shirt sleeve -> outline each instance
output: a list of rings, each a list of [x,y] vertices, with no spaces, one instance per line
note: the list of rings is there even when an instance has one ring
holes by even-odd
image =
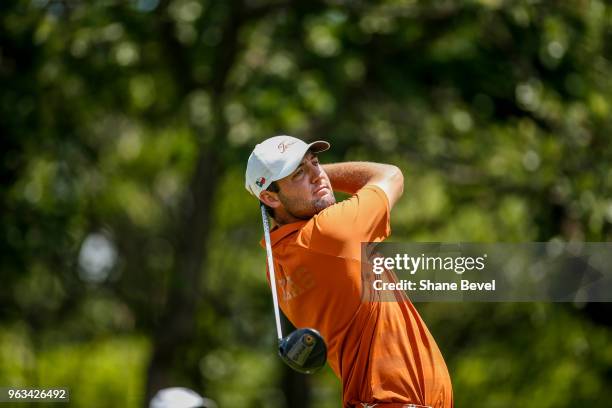
[[[337,253],[346,250],[352,253],[359,248],[362,242],[380,242],[389,236],[391,232],[390,223],[390,211],[388,199],[384,191],[376,185],[366,185],[350,198],[329,207],[313,217],[309,238],[308,246],[327,252],[332,251]]]

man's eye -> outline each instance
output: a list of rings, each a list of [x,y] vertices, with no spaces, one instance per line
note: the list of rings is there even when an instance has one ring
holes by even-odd
[[[318,160],[314,160],[312,161],[313,165],[317,166],[319,165],[319,161]]]

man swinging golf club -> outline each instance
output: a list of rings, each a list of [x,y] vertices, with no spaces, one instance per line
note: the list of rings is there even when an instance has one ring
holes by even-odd
[[[262,245],[267,248],[268,268],[274,301],[280,354],[284,361],[296,370],[306,373],[314,372],[324,364],[325,358],[342,382],[343,392],[343,407],[418,407],[449,408],[453,406],[451,382],[444,360],[432,336],[414,307],[404,294],[395,302],[363,301],[361,295],[361,242],[381,242],[390,235],[390,211],[403,193],[403,175],[396,166],[367,162],[349,162],[320,165],[317,154],[330,148],[329,142],[319,141],[308,144],[291,136],[274,136],[257,145],[249,157],[246,173],[246,189],[260,200],[264,225]],[[286,337],[282,336],[278,314],[278,303],[288,318],[298,329]],[[333,189],[351,194],[350,198],[336,204]],[[266,212],[274,220],[275,228],[270,233]]]

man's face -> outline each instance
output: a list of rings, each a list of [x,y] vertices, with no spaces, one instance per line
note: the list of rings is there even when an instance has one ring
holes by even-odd
[[[293,217],[301,219],[308,219],[322,210],[335,203],[335,199],[328,176],[320,165],[317,157],[309,151],[304,157],[301,163],[292,174],[276,182],[279,188],[278,196],[286,212]]]

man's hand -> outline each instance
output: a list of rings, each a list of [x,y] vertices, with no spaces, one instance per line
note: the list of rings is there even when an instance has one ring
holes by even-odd
[[[371,184],[378,186],[385,192],[389,202],[390,208],[392,208],[403,193],[403,175],[400,169],[393,165],[369,162],[343,162],[323,165],[323,168],[327,174],[332,184],[332,188],[335,190],[353,194],[366,185]]]

